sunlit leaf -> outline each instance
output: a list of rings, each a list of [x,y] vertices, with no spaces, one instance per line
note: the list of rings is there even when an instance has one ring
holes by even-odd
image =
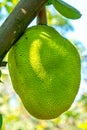
[[[6,5],[7,1],[8,0],[4,0],[0,2],[0,8],[4,7]]]
[[[13,10],[13,6],[11,6],[5,5],[5,7],[8,13],[9,13]]]
[[[87,122],[83,122],[85,123],[81,123],[78,127],[82,129],[87,129]]]
[[[18,2],[18,0],[12,0],[12,1],[15,6]]]
[[[73,19],[77,19],[81,17],[81,15],[79,11],[75,8],[61,0],[53,0],[52,2],[56,10],[61,14],[67,18]]]

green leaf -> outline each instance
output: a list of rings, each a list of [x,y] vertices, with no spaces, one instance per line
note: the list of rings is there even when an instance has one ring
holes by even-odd
[[[61,0],[54,0],[52,1],[53,5],[57,11],[65,17],[68,18],[73,19],[77,19],[81,17],[81,13],[75,8]]]
[[[2,126],[2,121],[3,123],[2,119],[3,120],[2,118],[2,114],[0,114],[0,130]]]
[[[6,10],[9,14],[13,9],[13,5],[10,6],[6,4],[5,7]]]
[[[52,4],[52,0],[48,0],[46,3],[46,7],[47,6]]]

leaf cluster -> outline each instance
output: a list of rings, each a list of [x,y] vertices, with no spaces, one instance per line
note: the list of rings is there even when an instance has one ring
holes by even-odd
[[[19,0],[1,0],[1,2],[0,2],[0,18],[3,19],[4,17],[6,17],[7,14],[11,13],[14,7],[15,7]],[[6,15],[5,14],[6,14]]]

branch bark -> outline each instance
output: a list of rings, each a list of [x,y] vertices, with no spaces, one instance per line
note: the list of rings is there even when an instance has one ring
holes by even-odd
[[[4,57],[11,47],[20,37],[23,33],[27,27],[31,22],[37,15],[43,6],[47,1],[48,0],[20,0],[20,1],[14,9],[13,11],[8,17],[5,21],[0,28],[0,65]]]

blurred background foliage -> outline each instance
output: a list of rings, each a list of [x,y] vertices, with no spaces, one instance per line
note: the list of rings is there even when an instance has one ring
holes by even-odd
[[[87,94],[86,92],[76,98],[76,99],[69,111],[66,112],[57,118],[53,120],[47,120],[49,121],[41,120],[37,120],[27,113],[20,99],[16,93],[15,93],[11,83],[8,71],[8,65],[5,66],[1,67],[0,68],[0,128],[2,124],[2,126],[1,130],[87,130]],[[66,34],[70,32],[68,31],[74,31],[74,28],[70,21],[59,14],[54,10],[53,10],[52,6],[47,6],[47,11],[48,25],[52,26],[57,30],[63,35],[66,37]],[[86,77],[87,71],[87,56],[86,49],[81,42],[76,40],[77,39],[70,39],[77,48],[79,52],[81,57],[82,71],[82,78],[86,84],[87,81],[87,75]],[[0,0],[0,24],[2,24],[6,18],[11,12],[14,8],[16,4],[17,4],[19,0]],[[7,61],[7,55],[4,60],[5,61]],[[2,123],[2,116],[3,118],[3,126]]]

